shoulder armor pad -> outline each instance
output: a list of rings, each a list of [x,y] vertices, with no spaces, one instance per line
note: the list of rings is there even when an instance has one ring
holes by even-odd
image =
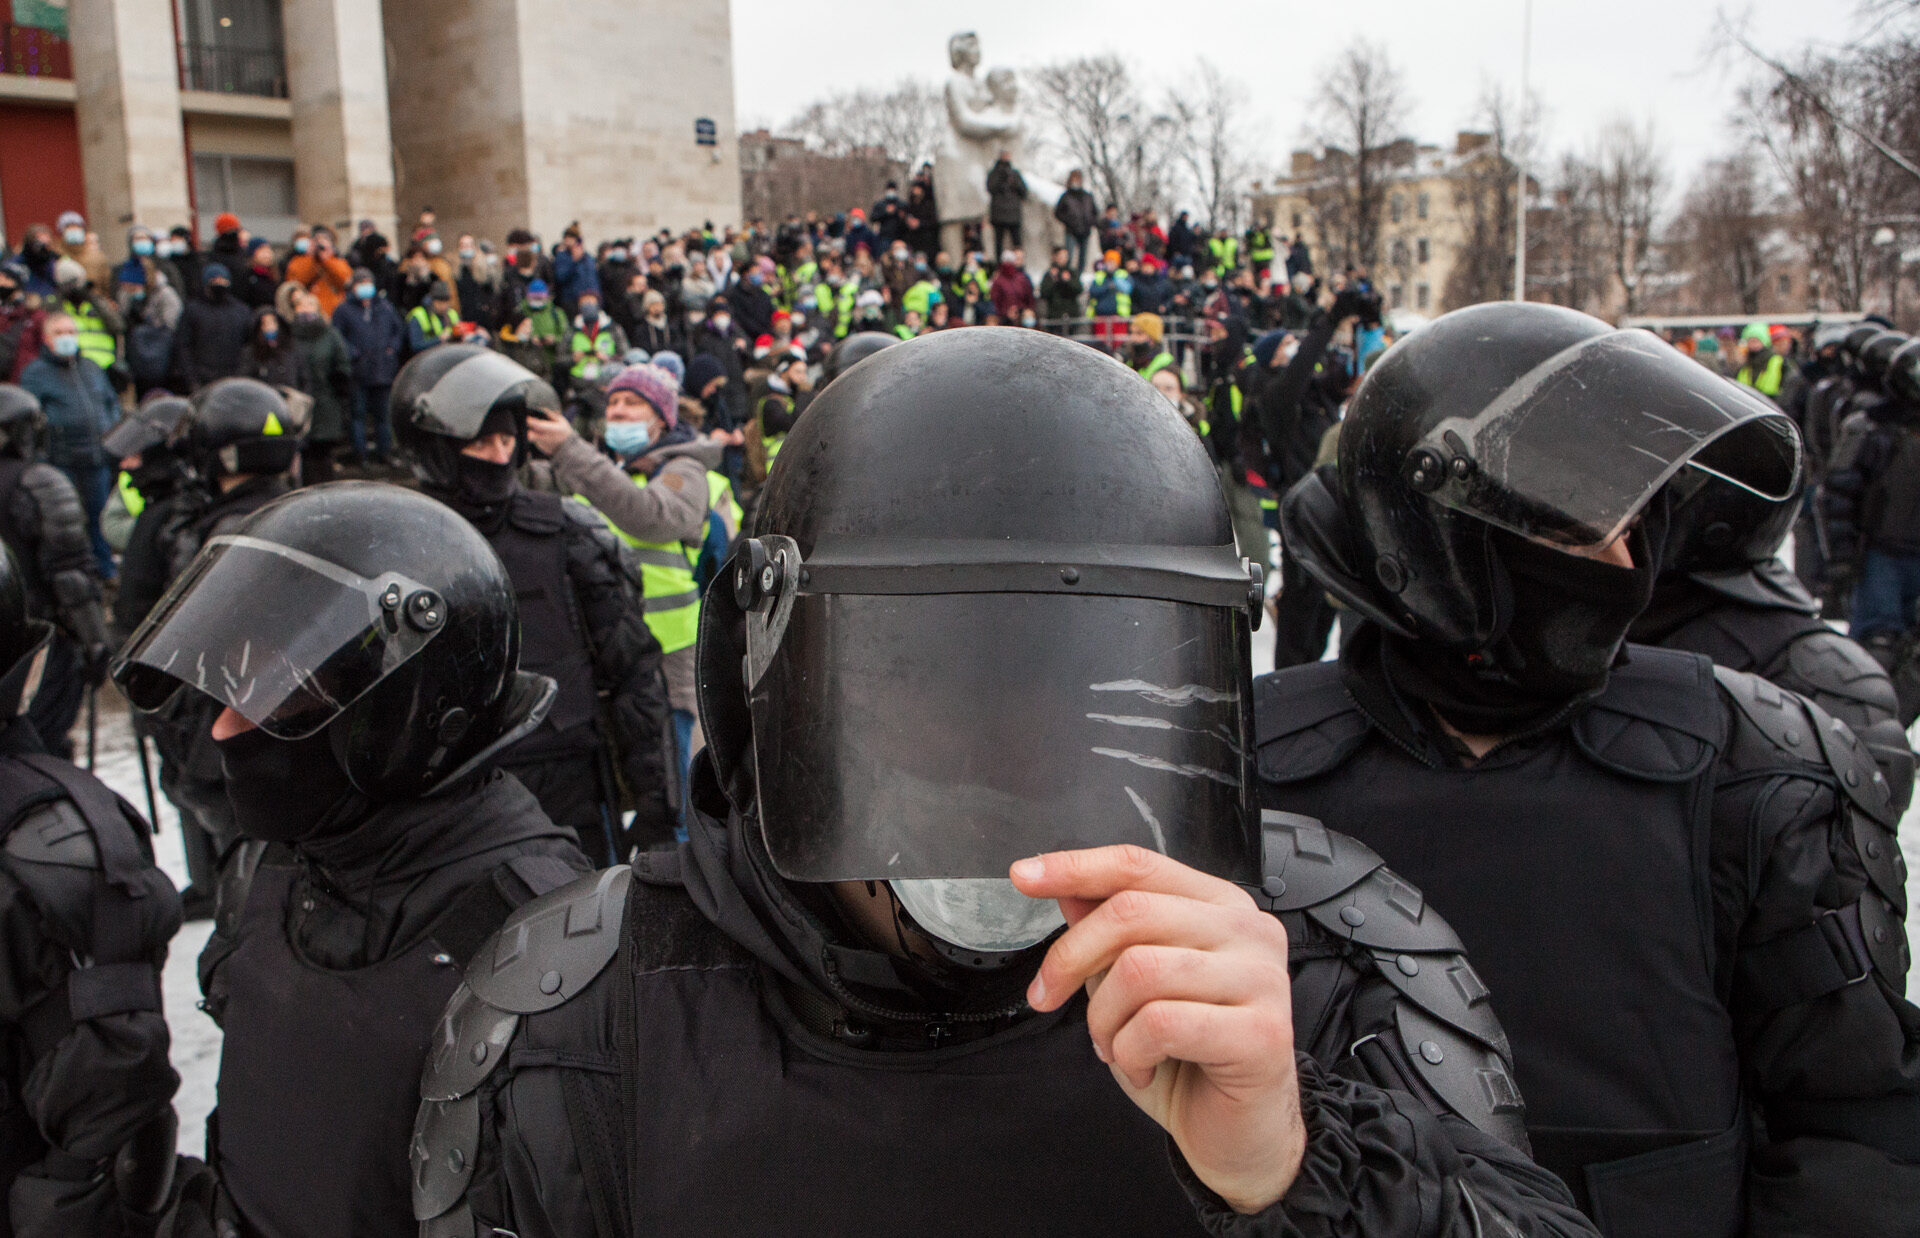
[[[1463,1034],[1409,1003],[1400,1003],[1395,1012],[1397,1028],[1407,1055],[1423,1079],[1455,1112],[1481,1130],[1496,1135],[1510,1145],[1525,1150],[1530,1147],[1524,1123],[1524,1102],[1503,1053]]]
[[[470,1095],[451,1101],[422,1101],[418,1111],[409,1153],[414,1218],[425,1223],[444,1216],[463,1204],[479,1142],[479,1097]]]
[[[449,1101],[471,1093],[501,1061],[519,1023],[519,1015],[494,1008],[476,996],[464,982],[455,991],[445,1011],[421,1081],[421,1099],[429,1101]]]
[[[1795,574],[1775,557],[1764,563],[1734,570],[1690,573],[1691,579],[1709,591],[1739,602],[1758,607],[1787,610],[1810,615],[1818,615],[1821,606]]]
[[[86,820],[70,801],[62,799],[46,802],[29,810],[6,836],[5,852],[17,859],[27,862],[96,870],[101,868],[102,860],[93,831]]]
[[[1304,780],[1337,767],[1358,751],[1371,726],[1346,692],[1337,662],[1322,662],[1289,669],[1259,678],[1254,685],[1254,723],[1258,776],[1272,784]]]
[[[515,1014],[531,1014],[554,1008],[576,995],[598,975],[616,954],[632,869],[621,866],[586,876],[516,908],[488,944],[483,945],[466,970],[465,981],[475,995],[496,1009]]]
[[[1657,782],[1683,782],[1698,776],[1717,755],[1727,740],[1724,713],[1714,698],[1711,660],[1695,653],[1633,645],[1628,663],[1615,669],[1604,692],[1576,717],[1570,729],[1577,747],[1598,765],[1629,776]]]
[[[1868,816],[1891,829],[1897,825],[1891,789],[1884,774],[1875,765],[1871,753],[1851,729],[1809,700],[1753,675],[1715,668],[1716,678],[1745,718],[1783,753],[1811,764],[1826,767],[1834,776],[1842,795]]]
[[[521,489],[514,493],[508,517],[511,523],[522,531],[538,535],[549,535],[559,532],[565,524],[560,497],[554,493]]]
[[[1265,909],[1278,913],[1300,911],[1338,897],[1383,864],[1382,859],[1362,842],[1327,828],[1314,817],[1268,809],[1261,811],[1263,874],[1260,890],[1252,892]]]
[[[1885,670],[1856,640],[1829,629],[1810,632],[1788,646],[1787,669],[1806,688],[1790,685],[1808,695],[1821,694],[1860,704],[1887,718],[1898,717],[1898,701],[1890,679]]]

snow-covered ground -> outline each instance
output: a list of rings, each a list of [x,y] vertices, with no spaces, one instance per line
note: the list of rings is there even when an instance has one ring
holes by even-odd
[[[200,998],[195,963],[210,931],[209,921],[189,922],[174,940],[164,978],[165,999],[173,1036],[172,1057],[183,1081],[176,1102],[180,1114],[180,1149],[198,1155],[204,1151],[205,1120],[213,1105],[220,1049],[220,1031],[198,1007]],[[101,691],[96,754],[98,776],[144,814],[147,806],[126,707],[111,687]],[[176,812],[155,787],[160,819],[156,848],[160,866],[183,888],[187,880]],[[1920,809],[1914,810],[1903,823],[1901,837],[1911,873],[1920,873]],[[1255,674],[1271,670],[1273,662],[1273,629],[1265,623],[1252,639]],[[1908,921],[1916,958],[1920,956],[1920,915]],[[1910,880],[1910,905],[1920,905],[1920,882]],[[76,751],[84,753],[84,732],[76,732]],[[1920,997],[1920,987],[1910,975],[1909,993]]]

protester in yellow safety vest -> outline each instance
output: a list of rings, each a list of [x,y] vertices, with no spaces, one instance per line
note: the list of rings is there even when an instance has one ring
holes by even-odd
[[[816,306],[815,315],[823,333],[830,332],[834,339],[844,338],[850,330],[859,288],[857,280],[845,277],[841,262],[831,254],[820,261],[821,279],[814,289]]]
[[[1129,365],[1144,378],[1150,381],[1161,371],[1175,366],[1174,357],[1164,348],[1164,323],[1159,314],[1144,312],[1133,316],[1130,325],[1127,360]]]
[[[451,307],[451,291],[445,283],[436,280],[430,287],[426,299],[407,315],[409,351],[417,354],[452,338],[461,320],[458,312]]]
[[[581,293],[577,301],[578,312],[574,320],[569,349],[571,360],[570,374],[575,389],[590,386],[600,378],[603,371],[627,352],[627,341],[619,326],[601,308],[598,295],[590,290]]]
[[[810,398],[812,385],[805,352],[796,346],[768,356],[769,373],[755,384],[751,394],[751,422],[746,433],[746,479],[756,486],[765,480],[790,430]]]
[[[641,582],[646,622],[660,643],[684,777],[698,735],[693,655],[701,605],[693,573],[706,532],[711,495],[707,472],[721,461],[721,445],[678,421],[678,384],[670,372],[649,363],[624,369],[608,383],[603,452],[579,436],[559,413],[531,410],[526,424],[529,442],[551,457],[556,484],[593,506],[630,547],[630,562]]]
[[[111,372],[119,356],[119,341],[124,329],[124,320],[117,308],[95,291],[84,266],[72,258],[62,257],[55,263],[55,271],[60,297],[57,307],[71,316],[79,329],[80,354],[104,370]]]
[[[1223,234],[1214,236],[1208,242],[1208,250],[1212,260],[1214,271],[1223,278],[1237,267],[1238,239],[1230,235]]]
[[[1751,322],[1742,331],[1740,340],[1743,357],[1743,365],[1736,375],[1736,381],[1753,388],[1771,399],[1777,400],[1786,377],[1788,364],[1785,356],[1772,350],[1772,338],[1766,325],[1759,322]]]
[[[1271,266],[1275,255],[1269,226],[1264,223],[1257,223],[1248,230],[1246,238],[1247,254],[1250,263],[1264,275]]]

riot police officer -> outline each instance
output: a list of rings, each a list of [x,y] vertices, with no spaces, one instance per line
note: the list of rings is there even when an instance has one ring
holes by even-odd
[[[121,494],[128,502],[133,522],[126,535],[112,622],[116,644],[130,634],[165,590],[169,581],[167,558],[157,543],[162,531],[168,528],[175,499],[193,483],[193,474],[185,456],[182,426],[193,408],[187,399],[171,396],[149,398],[104,436],[103,447],[121,466]]]
[[[373,483],[344,482],[291,493],[213,538],[117,656],[113,675],[135,708],[151,711],[182,695],[204,697],[240,844],[223,867],[214,933],[199,961],[205,1008],[224,1028],[216,1114],[210,1122],[209,1163],[220,1183],[214,1215],[252,1236],[407,1233],[406,1145],[416,1086],[434,1019],[454,989],[461,966],[514,905],[588,868],[568,832],[549,821],[523,786],[494,765],[500,751],[535,730],[554,695],[552,679],[519,671],[513,584],[483,537],[449,508],[418,493]]]
[[[999,1233],[1586,1233],[1560,1186],[1505,1141],[1520,1125],[1498,1026],[1449,929],[1366,849],[1297,815],[1270,818],[1263,843],[1247,807],[1247,626],[1257,601],[1203,447],[1163,397],[1118,362],[1042,332],[985,328],[909,340],[846,371],[799,420],[766,489],[761,535],[736,549],[702,611],[701,704],[711,743],[697,763],[688,842],[589,877],[520,909],[465,974],[424,1077],[413,1159],[422,1234]]]
[[[531,791],[552,820],[575,831],[586,850],[602,863],[617,863],[634,847],[669,841],[674,820],[669,784],[673,746],[659,642],[645,623],[641,596],[622,566],[620,543],[597,513],[576,500],[521,487],[516,472],[525,460],[525,421],[528,407],[558,410],[558,397],[545,381],[496,352],[475,345],[445,345],[411,359],[394,382],[391,413],[400,444],[423,488],[473,523],[503,560],[519,600],[522,669],[556,679],[559,694],[540,727],[501,755],[501,763]],[[635,810],[631,827],[622,826],[623,806]]]
[[[159,970],[182,917],[178,897],[169,879],[154,866],[146,821],[94,778],[48,753],[31,719],[30,700],[43,680],[52,627],[29,616],[27,581],[10,551],[0,548],[0,726],[0,937],[7,945],[0,953],[0,1232],[16,1238],[81,1238],[153,1234],[173,1193],[177,1123],[171,1101],[179,1081],[168,1059],[169,1035],[162,1008]]]
[[[1781,502],[1697,469],[1688,469],[1671,483],[1669,530],[1660,573],[1649,604],[1628,629],[1630,641],[1705,654],[1719,666],[1752,673],[1803,696],[1849,725],[1868,747],[1890,787],[1894,815],[1904,813],[1912,792],[1914,757],[1898,714],[1898,700],[1887,673],[1860,644],[1821,620],[1819,603],[1775,554],[1800,508],[1800,492]]]
[[[63,758],[71,756],[70,732],[81,708],[84,693],[103,676],[110,647],[102,607],[102,589],[79,496],[64,471],[37,460],[45,421],[37,398],[21,387],[0,382],[0,535],[20,566],[31,615],[54,624],[41,686],[31,699],[31,717],[48,750]]]
[[[1799,445],[1785,417],[1758,395],[1707,372],[1656,339],[1556,307],[1500,303],[1453,312],[1393,348],[1364,379],[1345,420],[1336,477],[1317,472],[1283,500],[1285,536],[1316,578],[1363,619],[1336,661],[1278,672],[1255,685],[1258,766],[1267,807],[1314,814],[1362,839],[1449,909],[1512,1031],[1535,1155],[1564,1179],[1608,1235],[1903,1231],[1920,1212],[1920,1014],[1905,1002],[1904,874],[1888,785],[1855,735],[1815,703],[1692,653],[1625,644],[1626,631],[1655,588],[1675,474],[1704,473],[1778,503],[1795,493]]]
[[[130,542],[123,561],[124,584],[115,611],[135,622],[151,612],[165,588],[177,579],[210,538],[231,530],[255,511],[293,488],[291,473],[303,444],[305,426],[278,390],[256,379],[229,377],[197,391],[175,433],[193,473],[155,521],[151,537]],[[207,737],[215,712],[206,699],[184,693],[168,707],[142,719],[140,725],[153,736],[160,759],[160,785],[180,814],[190,884],[182,894],[187,917],[194,920],[211,915],[215,869],[236,835],[218,752]]]

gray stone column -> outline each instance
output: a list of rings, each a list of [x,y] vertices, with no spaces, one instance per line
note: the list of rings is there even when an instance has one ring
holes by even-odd
[[[123,228],[135,221],[160,230],[191,222],[186,155],[180,104],[177,50],[171,5],[153,0],[72,0],[69,15],[70,41],[88,219],[109,255],[123,251]]]
[[[389,115],[384,28],[380,0],[287,0],[283,5],[284,38],[291,109],[297,208],[303,223],[330,223],[340,232],[342,244],[351,243],[355,221],[370,217],[385,235],[392,236],[395,228],[394,168]]]

